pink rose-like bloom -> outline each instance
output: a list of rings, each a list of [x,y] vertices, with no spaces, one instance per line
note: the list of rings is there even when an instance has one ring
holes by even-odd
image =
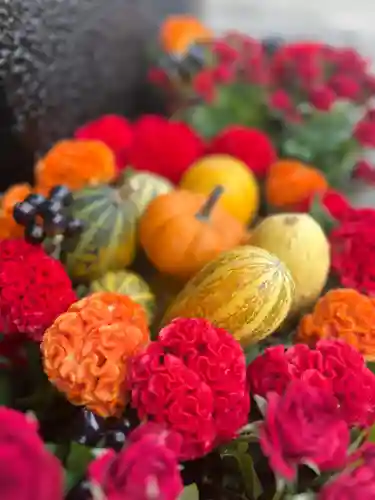
[[[347,469],[336,478],[325,485],[318,496],[318,500],[375,500],[375,444],[367,443],[351,458],[351,463]],[[357,460],[357,466],[355,463]]]
[[[265,420],[260,432],[260,442],[263,453],[268,457],[271,468],[278,475],[290,481],[295,480],[297,465],[312,464],[322,471],[327,471],[342,467],[347,461],[347,451],[350,441],[349,431],[346,422],[342,420],[336,399],[331,392],[320,387],[314,387],[298,380],[291,382],[283,396],[274,393],[268,394],[268,402]]]
[[[50,454],[45,447],[37,432],[37,423],[28,419],[24,414],[6,407],[0,407],[0,500],[63,500],[63,470],[57,458]]]
[[[137,428],[129,438],[129,444],[117,455],[112,449],[92,462],[89,466],[88,475],[93,487],[102,491],[107,500],[148,500],[153,497],[162,500],[177,500],[183,488],[183,484],[179,471],[177,457],[181,443],[180,437],[152,423],[147,423]]]
[[[358,123],[358,124],[354,132],[355,137],[362,146],[369,147],[375,147],[375,123],[367,121],[362,121]]]
[[[292,101],[289,95],[284,90],[280,89],[276,91],[270,96],[270,101],[269,103],[272,109],[278,110],[281,111],[288,111],[292,109],[293,105]]]
[[[309,99],[311,104],[317,109],[323,111],[329,111],[335,102],[337,98],[335,92],[328,87],[322,86],[312,90],[309,95]]]

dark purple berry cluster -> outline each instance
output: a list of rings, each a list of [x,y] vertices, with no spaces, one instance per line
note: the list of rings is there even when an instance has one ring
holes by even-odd
[[[61,235],[65,237],[70,237],[80,233],[84,228],[82,221],[67,216],[65,212],[67,207],[73,202],[73,196],[69,189],[64,186],[55,186],[50,192],[48,198],[39,194],[31,194],[25,198],[25,200],[16,204],[13,211],[14,220],[25,228],[24,235],[27,242],[34,244],[41,244],[46,238]]]

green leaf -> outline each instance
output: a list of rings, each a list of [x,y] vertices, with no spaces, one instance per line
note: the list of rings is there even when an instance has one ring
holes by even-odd
[[[224,449],[223,456],[232,457],[237,461],[239,471],[241,475],[243,482],[246,494],[250,498],[256,500],[262,495],[263,489],[255,469],[253,460],[248,450],[248,445],[246,442],[236,441]]]
[[[334,228],[337,224],[337,222],[324,207],[321,201],[321,196],[317,195],[319,196],[315,196],[309,212],[310,214],[322,228],[327,236]]]
[[[90,462],[95,458],[90,448],[73,442],[70,449],[66,464],[66,491],[68,491],[78,482],[84,477],[85,473]]]
[[[6,370],[5,370],[0,373],[0,406],[11,406],[12,401],[12,397],[11,380],[10,373]]]
[[[199,491],[197,485],[194,483],[184,488],[183,492],[181,494],[178,498],[178,500],[199,500]]]
[[[367,362],[366,365],[369,370],[374,373],[375,373],[375,362]]]

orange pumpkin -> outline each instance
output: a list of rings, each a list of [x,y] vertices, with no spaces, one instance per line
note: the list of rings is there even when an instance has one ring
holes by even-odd
[[[228,250],[240,244],[244,235],[244,226],[220,207],[217,202],[224,190],[221,186],[215,188],[208,198],[201,194],[183,190],[177,190],[160,196],[152,201],[146,210],[140,222],[139,232],[141,244],[148,258],[159,271],[186,280],[193,276],[205,265],[224,251]]]
[[[175,15],[167,18],[163,24],[160,31],[160,42],[163,49],[167,52],[182,55],[187,52],[193,43],[209,41],[213,36],[212,30],[210,30],[194,16],[188,15]]]

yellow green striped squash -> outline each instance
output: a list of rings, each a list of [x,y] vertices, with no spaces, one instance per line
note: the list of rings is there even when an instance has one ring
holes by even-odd
[[[138,210],[132,201],[122,197],[118,190],[107,185],[93,187],[89,187],[74,193],[74,200],[68,210],[70,215],[83,221],[85,225],[84,231],[78,236],[74,238],[65,238],[62,247],[62,259],[72,280],[79,283],[87,283],[98,278],[110,270],[120,270],[130,265],[134,259],[136,247],[136,230],[138,219]]]
[[[226,329],[240,342],[243,347],[257,342],[271,334],[277,329],[286,317],[293,301],[294,291],[294,284],[290,273],[286,267],[277,257],[262,249],[251,246],[243,246],[224,253],[206,266],[188,282],[167,311],[163,319],[163,326],[176,317],[199,318],[205,318],[218,327]]]
[[[155,310],[155,297],[146,281],[139,275],[131,271],[123,270],[125,271],[110,271],[106,273],[100,278],[93,281],[90,285],[90,293],[101,292],[114,292],[129,296],[131,298],[137,303],[142,306],[147,313],[149,324],[151,324]]]
[[[147,207],[153,199],[162,194],[166,194],[174,189],[173,183],[161,176],[147,172],[132,170],[129,166],[124,172],[122,176],[122,182],[120,188],[120,190],[124,197],[129,197],[137,207],[140,216],[142,215]]]

